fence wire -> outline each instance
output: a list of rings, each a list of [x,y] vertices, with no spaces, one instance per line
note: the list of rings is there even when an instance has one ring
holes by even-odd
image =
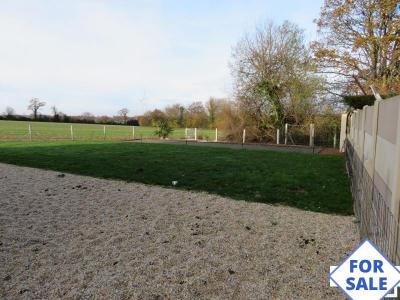
[[[399,222],[394,216],[390,208],[389,199],[385,199],[374,183],[354,149],[350,142],[346,140],[346,160],[347,168],[350,179],[351,190],[354,202],[354,212],[359,224],[361,240],[367,238],[376,244],[380,249],[394,264],[400,265],[400,250],[398,246],[398,242]]]

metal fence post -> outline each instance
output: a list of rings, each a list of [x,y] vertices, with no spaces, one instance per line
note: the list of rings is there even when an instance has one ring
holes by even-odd
[[[218,142],[218,130],[219,129],[215,128],[215,142]]]
[[[197,129],[196,127],[194,131],[195,137],[195,141],[197,141]]]
[[[106,137],[106,127],[104,124],[103,131],[103,138],[105,141]]]
[[[135,126],[133,126],[132,130],[133,140],[135,140]]]
[[[71,140],[74,140],[73,126],[71,124],[70,128],[71,136]]]
[[[243,137],[242,144],[245,144],[246,133],[246,129],[243,129]]]

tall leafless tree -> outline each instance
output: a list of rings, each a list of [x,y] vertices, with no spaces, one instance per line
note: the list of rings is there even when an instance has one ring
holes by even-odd
[[[59,122],[60,120],[60,113],[56,107],[57,106],[52,106],[51,109],[53,116],[53,121],[55,122]]]
[[[124,124],[127,124],[129,110],[126,108],[122,108],[122,109],[118,111],[118,115],[121,116],[122,119]]]
[[[35,120],[37,119],[37,115],[40,108],[46,105],[46,103],[45,102],[41,102],[38,98],[32,98],[28,107],[28,110],[31,110],[33,114]]]
[[[215,127],[217,111],[218,108],[217,101],[215,98],[211,97],[206,103],[205,105],[207,110],[209,120],[208,125],[209,128],[213,128]]]
[[[15,111],[12,107],[8,106],[7,106],[5,111],[4,114],[7,118],[14,116],[15,116],[16,112]]]
[[[260,131],[260,139],[272,127],[278,128],[282,126],[287,115],[287,107],[310,101],[315,95],[319,82],[319,78],[313,74],[313,65],[311,59],[310,51],[305,43],[303,31],[294,24],[286,22],[279,26],[269,23],[264,26],[258,27],[255,32],[247,35],[239,41],[233,52],[233,60],[231,67],[235,82],[235,94],[241,111],[246,114],[246,119]]]

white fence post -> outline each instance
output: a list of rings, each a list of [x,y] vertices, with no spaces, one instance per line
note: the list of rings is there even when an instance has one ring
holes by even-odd
[[[335,126],[335,130],[333,140],[333,148],[336,148],[337,138],[337,130]]]
[[[71,124],[70,128],[71,136],[71,140],[74,140],[73,126]]]
[[[215,142],[218,142],[218,130],[219,129],[215,128]]]
[[[245,144],[246,133],[246,129],[243,129],[243,137],[242,144]]]
[[[345,151],[344,147],[344,143],[346,138],[346,134],[347,118],[347,113],[341,115],[341,124],[340,137],[339,148],[340,152],[344,152]]]
[[[197,141],[197,129],[196,127],[194,131],[195,135],[195,141]]]
[[[133,126],[132,131],[133,140],[135,140],[135,126]]]
[[[278,146],[280,143],[280,130],[278,127],[276,135],[277,142]]]
[[[29,122],[28,129],[29,140],[32,141],[32,130],[31,125]]]
[[[287,145],[288,137],[288,123],[285,123],[285,145]]]
[[[103,131],[103,137],[105,141],[106,138],[106,127],[104,124]]]
[[[313,148],[315,145],[315,124],[313,124],[313,128],[312,135],[313,133],[312,138],[313,136],[312,140],[312,144]]]
[[[310,135],[309,146],[312,147],[314,146],[314,124],[310,124]]]

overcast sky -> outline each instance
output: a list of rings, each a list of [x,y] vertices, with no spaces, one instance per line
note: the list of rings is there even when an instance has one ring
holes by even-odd
[[[58,0],[54,1],[24,0],[0,0],[0,113],[4,111],[6,106],[11,106],[20,114],[27,113],[27,102],[34,96],[48,103],[42,113],[48,113],[53,104],[62,112],[73,115],[88,111],[98,115],[104,114],[113,115],[122,107],[127,107],[133,115],[142,113],[147,110],[179,102],[185,104],[195,101],[206,101],[210,96],[229,97],[232,91],[229,64],[232,48],[243,34],[254,29],[256,25],[270,21],[278,23],[288,20],[296,23],[306,30],[306,36],[310,41],[317,34],[313,19],[317,17],[323,0],[241,0],[188,0],[184,1],[154,0],[139,1],[131,0]]]

